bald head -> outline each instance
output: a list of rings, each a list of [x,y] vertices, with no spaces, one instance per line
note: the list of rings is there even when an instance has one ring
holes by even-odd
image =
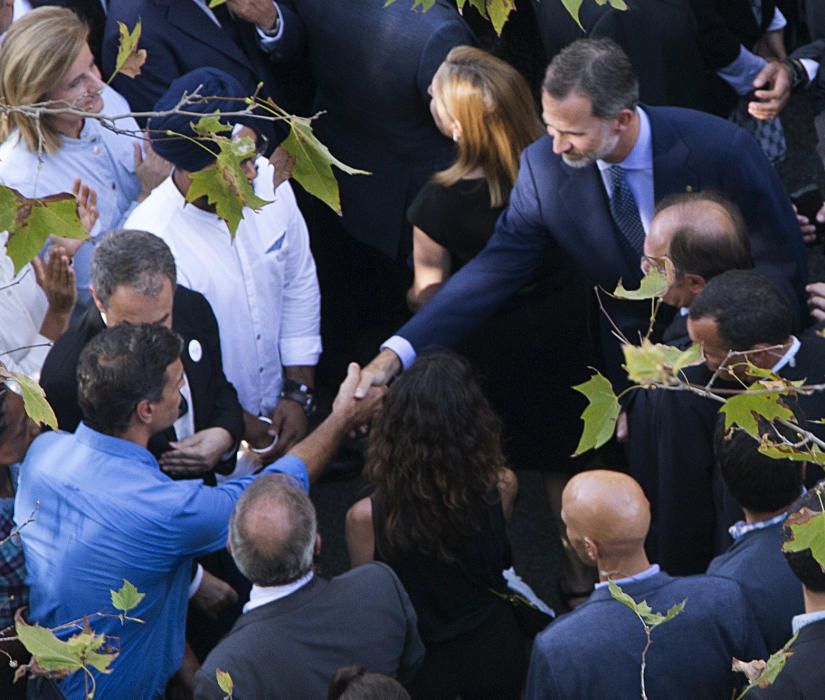
[[[259,477],[242,495],[236,504],[230,520],[229,539],[232,555],[240,571],[251,581],[260,586],[282,585],[299,579],[311,570],[315,548],[317,526],[315,510],[306,494],[290,476],[271,474]]]
[[[602,556],[619,556],[642,548],[650,526],[650,509],[648,501],[638,483],[630,477],[618,472],[603,470],[593,470],[578,474],[569,481],[562,495],[562,517],[568,530],[568,536],[574,546],[586,539],[596,542]]]

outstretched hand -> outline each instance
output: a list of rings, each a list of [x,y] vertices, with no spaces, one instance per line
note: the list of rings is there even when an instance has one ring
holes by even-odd
[[[73,184],[71,192],[74,196],[76,200],[77,214],[85,230],[90,234],[99,217],[99,211],[97,207],[97,192],[92,188],[84,184],[80,178],[77,178]]]
[[[369,384],[370,379],[363,376],[367,369],[362,370],[357,363],[349,363],[346,377],[340,386],[332,407],[332,413],[338,415],[346,420],[350,430],[355,430],[366,426],[379,408],[386,392],[386,387],[381,383],[374,385]],[[362,395],[358,397],[358,391],[363,389]]]
[[[142,201],[162,182],[168,177],[172,169],[172,164],[161,157],[153,150],[150,143],[146,141],[142,150],[140,143],[134,144],[134,161],[135,171],[141,183],[141,191],[137,201]]]
[[[354,398],[360,400],[367,397],[371,387],[386,386],[394,376],[398,374],[402,368],[400,359],[392,350],[384,349],[367,365],[360,372],[360,377],[354,392]],[[354,362],[349,367],[359,367]],[[348,379],[351,377],[348,372]]]

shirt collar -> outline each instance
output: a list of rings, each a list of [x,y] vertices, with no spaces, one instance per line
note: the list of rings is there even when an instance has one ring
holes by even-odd
[[[792,368],[796,366],[795,357],[801,346],[801,342],[797,337],[792,335],[791,338],[791,345],[784,355],[782,356],[772,368],[773,372],[777,373],[786,366],[788,366]]]
[[[311,581],[314,575],[314,571],[310,571],[304,576],[290,583],[282,585],[263,587],[264,586],[253,585],[250,593],[250,598],[243,608],[243,613],[246,613],[254,609],[283,598],[293,593],[301,588]]]
[[[729,527],[728,531],[734,542],[750,532],[761,530],[783,522],[788,513],[784,512],[769,519],[748,523],[744,521],[740,521]]]
[[[806,626],[821,620],[825,620],[825,610],[821,611],[818,611],[797,615],[792,618],[792,630],[794,635],[798,634],[801,629]]]
[[[100,433],[81,422],[74,433],[76,439],[81,443],[89,447],[115,456],[149,464],[159,469],[158,462],[146,448],[128,440]]]
[[[619,165],[624,170],[653,170],[653,156],[652,133],[649,119],[643,109],[636,107],[636,113],[639,117],[639,131],[636,142],[627,157],[619,163],[609,163],[600,159],[596,161],[599,168],[602,172],[613,165]]]
[[[645,570],[632,576],[619,579],[611,579],[615,584],[620,586],[648,579],[653,577],[660,573],[660,567],[658,564],[654,564]],[[603,588],[608,586],[608,581],[595,583],[595,589]]]

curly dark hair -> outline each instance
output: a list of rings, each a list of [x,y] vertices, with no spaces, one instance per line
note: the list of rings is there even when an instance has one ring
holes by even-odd
[[[449,561],[454,559],[466,542],[480,531],[484,515],[489,507],[491,495],[498,497],[496,489],[500,470],[507,466],[501,443],[501,425],[475,379],[468,363],[453,353],[439,351],[419,358],[390,388],[371,430],[364,475],[375,488],[375,495],[386,511],[386,524],[382,540],[376,547],[384,557],[412,551]]]

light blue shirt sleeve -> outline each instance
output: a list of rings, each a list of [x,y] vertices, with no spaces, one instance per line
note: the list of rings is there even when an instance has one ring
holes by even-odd
[[[412,365],[416,358],[416,351],[408,340],[398,335],[394,335],[383,343],[379,349],[390,349],[398,356],[405,371]]]
[[[283,16],[277,2],[272,1],[278,16],[277,29],[276,33],[270,33],[263,30],[259,27],[256,27],[259,46],[264,52],[271,53],[276,43],[281,37],[283,33]]]
[[[766,60],[754,54],[743,46],[740,46],[740,52],[736,59],[723,68],[716,71],[720,78],[724,79],[736,93],[741,96],[747,95],[754,89],[753,82],[758,74],[766,64]]]

